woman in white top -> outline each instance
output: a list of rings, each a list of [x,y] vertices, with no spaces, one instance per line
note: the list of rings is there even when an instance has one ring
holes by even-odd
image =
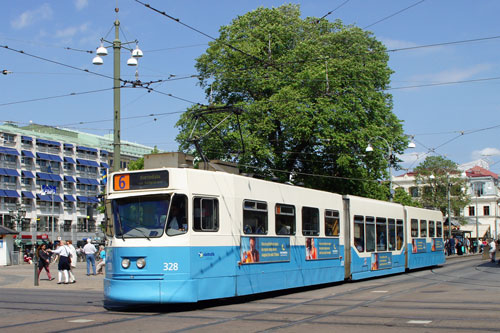
[[[59,255],[58,272],[58,284],[62,284],[62,276],[64,273],[65,280],[64,284],[68,284],[69,282],[69,276],[68,272],[71,268],[70,267],[70,250],[63,240],[61,240],[56,250],[47,250],[51,252]]]

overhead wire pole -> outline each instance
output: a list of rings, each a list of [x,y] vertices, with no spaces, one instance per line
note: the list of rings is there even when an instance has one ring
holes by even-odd
[[[120,145],[121,141],[120,133],[121,119],[120,100],[121,96],[120,87],[120,58],[121,42],[119,38],[119,29],[120,23],[117,17],[114,23],[115,29],[115,40],[113,41],[114,63],[113,79],[114,95],[113,101],[114,113],[114,123],[113,156],[113,171],[116,172],[120,170],[121,164],[121,149]],[[118,12],[118,7],[114,10]]]

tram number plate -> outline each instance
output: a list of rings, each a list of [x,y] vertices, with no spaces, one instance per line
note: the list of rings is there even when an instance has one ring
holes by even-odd
[[[170,262],[167,262],[163,263],[163,270],[166,271],[178,271],[179,267],[178,263],[176,262],[174,263]]]

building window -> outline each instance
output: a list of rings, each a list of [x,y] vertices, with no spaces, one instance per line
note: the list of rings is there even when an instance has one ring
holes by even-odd
[[[469,206],[468,208],[469,212],[469,216],[475,216],[475,207],[473,206]]]
[[[491,207],[487,206],[484,206],[483,209],[483,215],[485,216],[489,216],[490,214],[490,210],[489,208]]]
[[[7,143],[14,143],[15,141],[15,135],[6,133],[3,133],[4,142]]]
[[[418,187],[411,187],[410,186],[409,191],[410,196],[414,198],[419,196],[419,191]]]

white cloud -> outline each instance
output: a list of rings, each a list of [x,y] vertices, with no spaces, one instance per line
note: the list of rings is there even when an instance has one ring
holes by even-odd
[[[52,19],[53,11],[49,4],[45,3],[38,8],[33,10],[29,10],[24,12],[11,22],[11,26],[16,29],[21,29],[34,24],[40,21]]]
[[[469,79],[480,73],[490,70],[493,66],[490,64],[478,64],[469,68],[456,69],[450,69],[439,72],[419,75],[414,76],[409,79],[409,81],[424,82],[438,83],[443,82],[450,82],[461,81]]]
[[[500,156],[500,149],[487,147],[481,150],[477,150],[472,152],[471,156],[473,160],[482,159],[493,156]]]
[[[78,10],[82,10],[84,8],[88,6],[88,0],[76,0],[75,2],[75,6],[77,9]]]
[[[79,26],[75,26],[64,28],[66,29],[56,31],[55,36],[55,38],[61,39],[66,38],[70,38],[74,36],[78,33],[82,33],[88,30],[89,23],[85,23]]]

